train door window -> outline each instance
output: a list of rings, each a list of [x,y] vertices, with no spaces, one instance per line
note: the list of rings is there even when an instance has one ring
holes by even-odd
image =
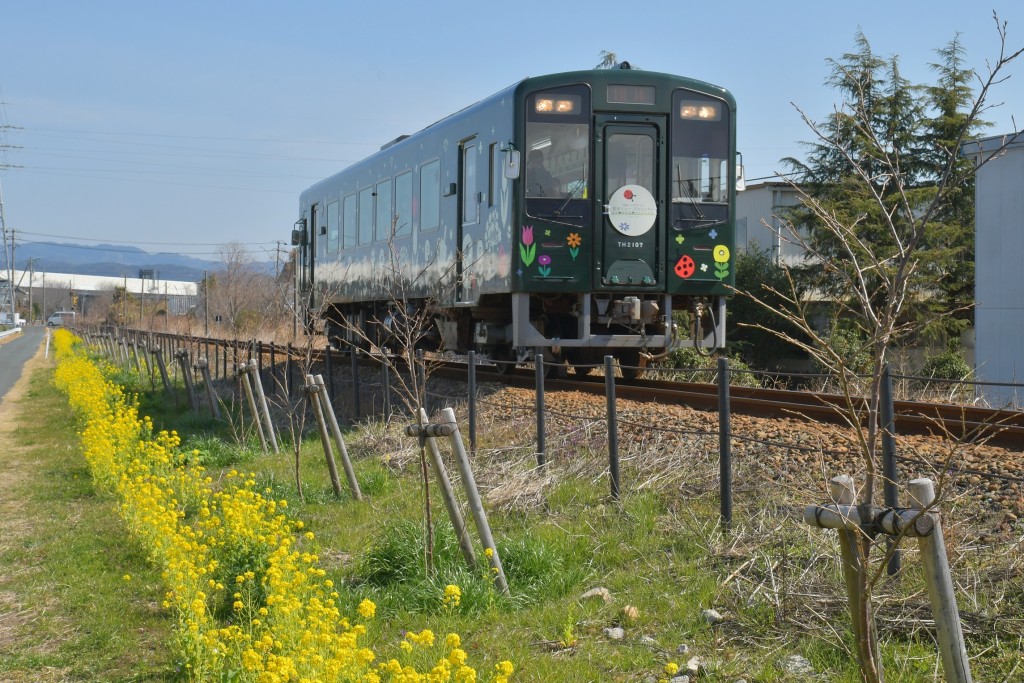
[[[396,237],[401,237],[411,235],[412,219],[413,193],[412,171],[407,171],[397,176],[395,180],[395,228],[394,233]]]
[[[357,221],[357,194],[351,194],[344,198],[342,210],[342,249],[350,249],[356,246],[358,226]]]
[[[489,147],[488,162],[488,207],[493,207],[498,193],[498,189],[497,185],[498,179],[497,172],[501,165],[501,161],[498,156],[499,152],[497,143],[491,143]]]
[[[424,232],[435,229],[440,225],[440,165],[439,160],[435,160],[421,166],[420,171],[420,230]]]
[[[327,230],[328,228],[326,250],[329,254],[338,252],[339,242],[340,223],[339,204],[338,200],[328,203],[327,212]]]
[[[607,149],[606,170],[608,187],[614,189],[629,185],[639,185],[648,190],[652,195],[657,196],[652,175],[655,167],[654,158],[654,140],[650,135],[614,134],[608,138]]]
[[[373,240],[374,210],[374,189],[372,186],[361,190],[359,194],[358,243],[362,245],[370,244]]]
[[[463,224],[473,224],[479,221],[479,208],[477,184],[477,144],[469,142],[464,144],[463,149],[462,197],[463,207],[462,220]]]
[[[375,197],[376,197],[375,225],[376,241],[384,241],[390,239],[392,232],[393,217],[392,206],[392,182],[390,178],[385,181],[381,182],[376,185]]]

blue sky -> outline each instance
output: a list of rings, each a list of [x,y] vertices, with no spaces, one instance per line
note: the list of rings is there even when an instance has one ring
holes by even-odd
[[[761,178],[783,169],[779,159],[803,154],[799,142],[812,139],[794,104],[818,121],[832,110],[837,94],[822,85],[829,72],[826,60],[852,50],[857,29],[863,30],[877,55],[898,55],[906,78],[929,83],[936,50],[960,32],[968,64],[982,71],[999,56],[993,9],[1009,24],[1009,48],[1024,46],[1024,7],[1017,1],[984,8],[950,0],[840,3],[826,2],[605,2],[436,2],[198,1],[153,2],[0,0],[0,127],[0,171],[7,226],[16,230],[20,241],[112,242],[215,259],[221,243],[240,241],[258,258],[270,258],[277,240],[288,240],[301,191],[401,134],[413,132],[524,77],[595,66],[601,50],[610,50],[644,69],[689,75],[728,88],[738,100],[738,139],[748,178]],[[991,100],[1005,105],[988,113],[994,135],[1024,124],[1024,62],[1020,60]]]

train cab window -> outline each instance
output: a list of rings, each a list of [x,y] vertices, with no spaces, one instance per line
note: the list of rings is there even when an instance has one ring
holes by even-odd
[[[391,238],[392,232],[393,217],[392,206],[392,187],[391,178],[377,184],[375,195],[376,199],[375,222],[376,241],[385,241]]]
[[[728,204],[731,182],[729,171],[729,111],[724,102],[706,95],[689,91],[679,90],[674,93],[673,104],[671,179],[673,203],[686,205],[699,203]]]
[[[339,245],[339,231],[340,227],[339,222],[340,217],[339,212],[339,201],[333,201],[328,204],[327,211],[327,240],[326,249],[327,253],[337,253]]]
[[[345,197],[343,201],[342,214],[342,249],[350,249],[356,246],[358,226],[357,221],[357,194],[352,194]]]
[[[555,208],[565,213],[566,208],[559,205],[575,199],[585,199],[589,196],[587,184],[590,176],[591,107],[589,90],[583,86],[570,86],[533,93],[527,97],[527,109],[525,167],[523,184],[528,210],[532,215],[546,213],[552,209],[544,199],[556,199]]]
[[[413,191],[412,171],[407,171],[395,177],[395,228],[394,233],[396,237],[401,237],[411,235],[412,223]]]
[[[476,224],[479,219],[479,209],[477,185],[477,145],[473,143],[466,143],[463,147],[462,176],[462,224]]]
[[[425,232],[438,228],[440,223],[440,165],[439,160],[435,160],[421,166],[420,171],[420,217],[419,230]]]
[[[358,228],[358,244],[363,245],[370,244],[373,240],[374,212],[374,189],[372,186],[364,189],[359,192]]]

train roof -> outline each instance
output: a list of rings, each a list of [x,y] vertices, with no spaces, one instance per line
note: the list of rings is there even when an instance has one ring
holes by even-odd
[[[515,93],[571,83],[610,84],[631,80],[663,82],[674,87],[685,87],[712,94],[725,100],[731,109],[735,109],[735,99],[729,91],[722,87],[700,80],[672,74],[628,68],[614,68],[570,71],[524,78],[492,95],[473,103],[426,126],[415,133],[401,135],[382,145],[380,150],[352,164],[307,188],[302,194],[315,193],[322,184],[330,182],[343,173],[347,173],[364,164],[371,162],[383,154],[390,154],[400,151],[401,147],[434,128],[459,118],[477,109]]]

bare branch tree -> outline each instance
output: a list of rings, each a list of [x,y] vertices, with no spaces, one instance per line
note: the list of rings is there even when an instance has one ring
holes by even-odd
[[[921,193],[911,186],[901,150],[883,138],[864,103],[870,101],[869,93],[861,91],[852,104],[833,112],[854,128],[855,135],[848,138],[833,135],[796,107],[820,146],[841,157],[861,192],[865,192],[878,211],[851,217],[840,215],[794,181],[789,181],[800,200],[829,238],[833,249],[827,253],[787,216],[778,216],[789,235],[823,271],[837,296],[831,322],[835,326],[839,320],[851,321],[863,335],[871,366],[865,377],[851,361],[851,356],[832,346],[829,335],[814,324],[808,297],[802,294],[787,266],[789,291],[740,292],[776,313],[789,325],[774,329],[764,325],[754,326],[804,350],[836,379],[843,399],[838,411],[853,436],[853,446],[860,455],[863,482],[858,501],[866,509],[876,502],[881,475],[881,388],[891,347],[920,322],[904,314],[917,297],[928,295],[915,287],[915,275],[921,266],[920,250],[930,227],[951,193],[958,190],[978,166],[964,169],[953,152],[937,172],[929,192]],[[859,605],[854,605],[856,645],[863,681],[873,683],[884,680],[872,612],[872,592],[883,575],[892,548],[883,553],[866,529],[857,535]],[[968,134],[988,107],[991,90],[1009,77],[1004,71],[1024,50],[1007,51],[1006,24],[995,17],[1000,44],[998,60],[988,66],[987,75],[978,77],[978,89],[953,148],[959,151],[968,140]],[[883,249],[865,237],[864,227],[869,220],[879,222],[870,226],[887,234],[891,243]],[[978,162],[981,166],[1001,154],[1005,145]],[[864,85],[864,80],[851,73],[848,82]],[[863,143],[856,149],[848,142],[852,137]],[[956,450],[951,448],[946,460],[955,457]]]

